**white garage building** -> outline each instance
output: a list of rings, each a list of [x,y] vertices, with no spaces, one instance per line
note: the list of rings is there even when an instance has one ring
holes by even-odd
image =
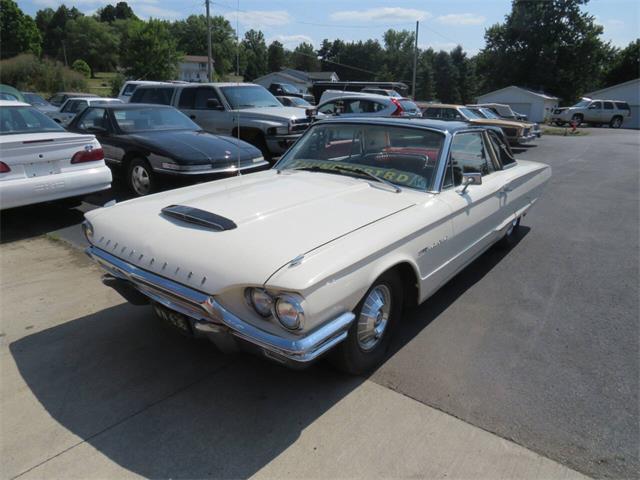
[[[542,93],[532,91],[516,86],[509,86],[477,97],[477,103],[494,103],[507,104],[516,112],[526,115],[530,121],[541,122],[545,120],[552,112],[554,108],[558,105],[559,99],[556,97]]]
[[[592,99],[615,100],[626,102],[630,105],[631,116],[624,119],[623,128],[632,128],[636,129],[640,128],[640,78],[636,79],[585,94],[584,96]]]

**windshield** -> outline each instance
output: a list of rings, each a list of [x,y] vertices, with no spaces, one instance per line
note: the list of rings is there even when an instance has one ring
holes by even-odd
[[[291,103],[297,106],[311,106],[311,104],[307,101],[302,98],[298,97],[291,97],[290,99]]]
[[[39,95],[31,93],[23,93],[23,97],[24,96],[26,101],[32,105],[47,106],[49,105],[49,103],[41,97]]]
[[[233,109],[260,108],[271,107],[280,107],[282,106],[274,96],[262,86],[255,86],[237,86],[221,87],[222,92]]]
[[[356,172],[350,173],[344,169],[361,169],[399,186],[427,190],[433,187],[436,166],[442,146],[444,135],[433,131],[409,127],[333,123],[315,125],[289,150],[277,165],[277,169],[304,169],[352,176],[362,178],[362,174]]]
[[[281,84],[281,87],[284,92],[289,93],[294,93],[296,94],[301,93],[297,88],[292,85],[288,84]]]
[[[584,99],[579,102],[576,104],[572,106],[574,107],[583,108],[588,106],[591,102],[590,100],[584,100]]]
[[[176,130],[201,130],[198,126],[185,115],[179,111],[173,108],[164,108],[142,107],[133,109],[117,109],[113,111],[116,122],[119,128],[123,131],[127,133],[149,131]]]
[[[481,119],[482,117],[476,113],[467,108],[463,107],[462,106],[459,110],[465,117],[473,119]]]
[[[0,135],[31,133],[54,132],[64,132],[64,130],[59,124],[36,109],[32,107],[22,106],[8,106],[6,107],[0,107]]]
[[[480,113],[486,117],[484,118],[496,119],[500,119],[500,117],[494,113],[494,112],[489,109],[485,108],[480,108]]]

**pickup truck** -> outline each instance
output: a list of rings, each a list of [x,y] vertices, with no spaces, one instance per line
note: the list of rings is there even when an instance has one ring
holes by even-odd
[[[283,106],[273,95],[262,86],[249,83],[229,83],[177,84],[164,83],[152,85],[140,85],[133,94],[129,103],[146,103],[172,105],[187,115],[204,130],[219,135],[230,135],[246,141],[260,149],[265,159],[270,161],[285,152],[291,144],[297,140],[310,124],[312,119],[304,109]]]

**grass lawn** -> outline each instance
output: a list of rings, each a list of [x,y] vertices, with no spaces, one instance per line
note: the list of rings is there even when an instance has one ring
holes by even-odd
[[[87,79],[88,87],[88,93],[91,93],[106,97],[111,97],[111,86],[110,81],[117,75],[116,72],[97,72],[95,76],[97,78],[91,78]]]

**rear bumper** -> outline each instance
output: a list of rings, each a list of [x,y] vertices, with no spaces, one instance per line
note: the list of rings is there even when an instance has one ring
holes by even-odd
[[[6,209],[83,195],[110,188],[112,179],[111,171],[107,166],[103,165],[98,167],[78,170],[43,176],[0,181],[0,209]]]
[[[195,290],[134,266],[94,246],[89,246],[86,251],[87,255],[108,272],[103,282],[115,289],[134,304],[141,304],[141,295],[171,311],[184,315],[188,319],[195,334],[209,338],[218,345],[223,344],[228,345],[229,340],[238,340],[246,342],[257,348],[265,356],[273,360],[295,367],[304,366],[315,360],[344,340],[355,316],[352,312],[346,312],[331,320],[304,336],[293,339],[278,336],[263,330],[240,318],[223,307],[214,296]]]

